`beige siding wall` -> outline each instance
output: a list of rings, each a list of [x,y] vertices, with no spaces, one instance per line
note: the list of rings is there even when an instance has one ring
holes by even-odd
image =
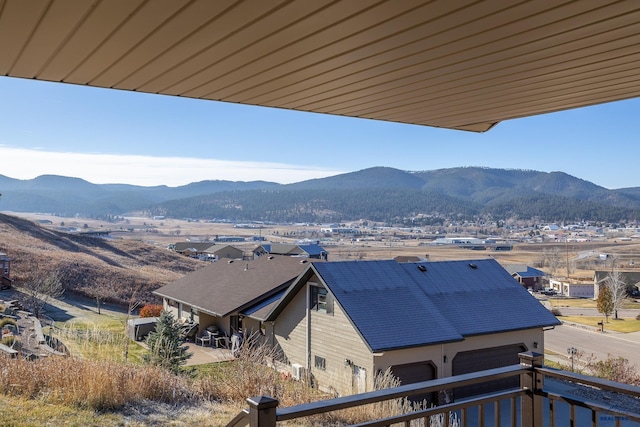
[[[273,323],[273,335],[275,342],[280,348],[286,360],[290,364],[298,364],[304,367],[307,365],[306,350],[306,299],[305,301],[306,290],[303,288],[284,309]]]
[[[273,338],[285,355],[289,364],[298,364],[309,370],[314,382],[320,389],[341,395],[354,394],[354,382],[353,375],[355,367],[363,368],[366,373],[366,389],[371,391],[373,382],[373,356],[351,324],[340,306],[334,301],[334,314],[312,311],[307,318],[307,289],[309,285],[307,283],[298,293],[278,317],[274,326],[268,325],[267,335],[273,334]],[[316,367],[316,356],[324,359],[324,369]],[[317,282],[317,278],[312,278],[311,282]],[[309,339],[309,355],[307,353]],[[307,325],[309,325],[309,330],[307,335]]]
[[[333,393],[344,395],[373,390],[373,355],[353,327],[339,304],[335,301],[333,315],[322,312],[311,311],[311,372],[320,388]],[[366,390],[358,390],[353,377],[355,367],[363,368],[366,373]],[[325,370],[315,367],[316,355],[325,359]]]
[[[178,314],[178,308],[177,303],[173,303],[173,305],[170,305],[167,299],[163,297],[163,309],[168,312],[172,314],[174,318],[179,319]]]
[[[522,344],[529,350],[544,353],[544,333],[542,329],[526,330],[470,337],[460,342],[384,352],[382,355],[375,357],[375,370],[384,370],[390,366],[423,361],[432,361],[436,367],[438,379],[452,375],[452,361],[458,352],[516,344]],[[537,342],[537,349],[533,344]],[[444,356],[448,358],[444,363]]]

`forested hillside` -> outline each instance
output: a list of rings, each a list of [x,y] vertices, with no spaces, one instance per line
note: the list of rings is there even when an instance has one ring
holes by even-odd
[[[48,176],[22,181],[0,176],[1,210],[23,212],[47,212],[64,216],[79,215],[97,218],[105,218],[134,212],[149,215],[163,215],[176,218],[219,219],[234,221],[308,222],[337,222],[361,219],[394,223],[415,223],[416,217],[428,222],[434,218],[494,220],[512,218],[527,219],[534,218],[544,221],[571,221],[588,220],[608,222],[635,220],[640,216],[640,188],[611,190],[561,172],[546,172],[468,167],[413,172],[384,167],[376,167],[355,172],[284,185],[265,181],[243,182],[219,181],[204,181],[178,187],[145,187],[117,184],[97,185],[75,178]]]

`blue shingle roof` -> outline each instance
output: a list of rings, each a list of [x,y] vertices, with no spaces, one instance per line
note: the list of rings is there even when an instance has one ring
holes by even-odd
[[[546,275],[543,271],[534,268],[529,266],[527,266],[527,270],[526,271],[518,272],[517,273],[520,277],[525,278],[542,277]]]
[[[320,246],[316,244],[309,244],[307,245],[299,245],[300,248],[306,252],[310,256],[318,256],[325,252],[326,252],[325,249]]]
[[[556,318],[538,302],[493,259],[472,261],[452,261],[421,263],[398,263],[392,260],[384,261],[356,261],[317,263],[313,266],[373,352],[463,340],[467,336],[541,327],[559,324]]]

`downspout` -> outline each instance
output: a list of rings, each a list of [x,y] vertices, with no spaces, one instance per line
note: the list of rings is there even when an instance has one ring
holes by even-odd
[[[306,287],[306,364],[305,369],[307,374],[311,373],[310,372],[311,346],[311,336],[310,331],[311,325],[310,312],[311,314],[310,299],[310,286],[307,282]]]
[[[271,344],[274,348],[276,343],[275,338],[275,321],[272,321],[271,323],[272,329],[271,340],[272,338]]]

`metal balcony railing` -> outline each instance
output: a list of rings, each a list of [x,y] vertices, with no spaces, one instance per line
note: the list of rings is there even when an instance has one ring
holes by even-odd
[[[511,366],[401,386],[392,388],[278,409],[278,400],[264,396],[247,399],[249,406],[228,423],[226,427],[276,427],[278,422],[298,420],[299,424],[304,424],[302,418],[368,404],[429,393],[519,376],[519,387],[483,395],[412,412],[364,422],[352,426],[390,426],[433,425],[433,420],[437,419],[436,425],[538,427],[580,427],[584,426],[601,427],[640,427],[640,387],[632,386],[565,371],[543,367],[544,355],[527,351],[520,354],[520,364]]]

